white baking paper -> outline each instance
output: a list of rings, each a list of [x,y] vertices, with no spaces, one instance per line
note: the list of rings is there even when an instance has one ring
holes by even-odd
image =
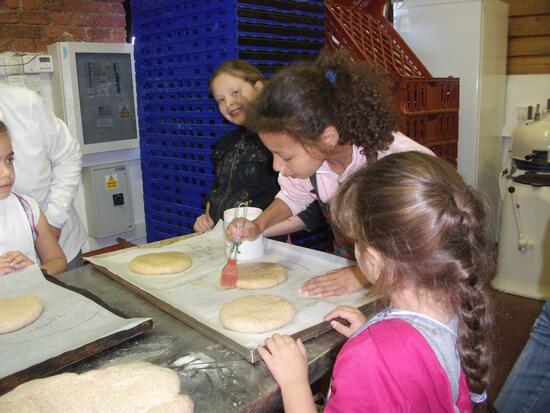
[[[102,338],[124,330],[130,329],[149,319],[145,318],[122,319],[88,298],[47,281],[36,264],[0,277],[0,298],[11,298],[26,295],[35,295],[43,301],[44,309],[38,319],[28,326],[10,333],[0,334],[0,379],[85,345]]]
[[[263,294],[275,295],[287,298],[296,305],[296,318],[292,323],[275,331],[281,334],[294,334],[321,323],[325,315],[338,305],[344,305],[358,307],[373,301],[372,297],[366,298],[367,289],[349,295],[322,299],[301,297],[297,290],[306,280],[331,270],[350,265],[354,262],[341,257],[285,243],[270,240],[266,240],[266,252],[264,256],[252,262],[274,262],[282,264],[288,270],[288,280],[276,287],[262,290],[225,289],[219,288],[221,271],[227,260],[224,253],[224,244],[223,229],[220,221],[212,231],[201,235],[149,250],[145,248],[135,248],[105,255],[87,258],[92,263],[106,268],[111,272],[230,338],[242,346],[253,349],[270,337],[274,332],[259,334],[239,333],[225,329],[219,320],[219,312],[223,304],[246,295]],[[150,276],[140,275],[128,269],[128,264],[134,257],[151,252],[165,252],[168,251],[184,252],[192,257],[192,266],[184,272],[172,275]]]

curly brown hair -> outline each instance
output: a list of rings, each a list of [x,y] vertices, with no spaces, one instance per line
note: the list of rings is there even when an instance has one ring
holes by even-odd
[[[293,64],[277,72],[264,88],[261,96],[248,110],[246,118],[248,128],[257,132],[286,133],[305,145],[316,145],[318,138],[327,126],[334,126],[339,133],[339,144],[352,144],[361,148],[368,159],[376,158],[378,151],[386,150],[393,141],[392,133],[397,128],[397,118],[392,104],[390,92],[386,78],[364,62],[353,62],[345,49],[334,53],[324,50],[314,64]]]
[[[374,287],[376,293],[389,293],[412,283],[418,288],[434,292],[453,308],[459,319],[458,336],[458,349],[463,369],[467,377],[470,391],[480,394],[487,390],[492,352],[490,334],[494,321],[489,284],[495,273],[495,257],[490,226],[491,222],[490,209],[480,193],[467,186],[455,170],[444,160],[417,152],[404,152],[390,155],[356,173],[343,184],[331,208],[336,225],[363,251],[370,246],[380,253],[383,259],[383,270]],[[485,409],[485,405],[478,405],[476,410]]]

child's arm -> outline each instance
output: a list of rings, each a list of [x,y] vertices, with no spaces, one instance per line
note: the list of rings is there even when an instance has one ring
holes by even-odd
[[[22,253],[18,251],[9,251],[4,255],[0,257],[0,275],[3,275],[18,269],[26,267],[30,265],[34,264],[32,260]]]
[[[263,347],[258,347],[258,351],[264,361],[279,385],[281,389],[285,413],[315,413],[317,412],[309,384],[308,375],[307,353],[303,344],[299,339],[296,341],[287,335],[282,335],[274,334],[272,337],[267,339],[265,343],[267,350]]]
[[[305,229],[305,224],[299,216],[293,216],[268,228],[264,232],[264,237],[274,237],[276,236],[290,234],[300,230]]]
[[[67,261],[65,256],[56,239],[50,229],[50,226],[43,212],[40,210],[40,216],[37,227],[38,235],[35,241],[35,247],[42,264],[40,268],[45,269],[48,275],[55,275],[66,270],[67,266]]]

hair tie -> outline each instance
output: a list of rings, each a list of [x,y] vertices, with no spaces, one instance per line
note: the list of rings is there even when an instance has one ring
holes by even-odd
[[[470,397],[472,402],[475,404],[479,404],[484,403],[487,399],[487,393],[486,391],[482,391],[484,392],[480,394],[472,393],[470,393]]]
[[[328,81],[334,86],[336,82],[336,73],[332,70],[328,70],[325,72],[325,76]]]

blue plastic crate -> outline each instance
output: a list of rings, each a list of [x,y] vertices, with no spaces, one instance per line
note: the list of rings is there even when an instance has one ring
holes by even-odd
[[[172,183],[173,187],[168,188],[168,181],[160,181],[152,180],[148,186],[148,191],[151,201],[155,202],[159,201],[168,203],[172,202],[178,205],[183,205],[200,209],[204,209],[204,203],[208,191],[202,192],[198,191],[194,186],[177,185]]]
[[[196,217],[200,215],[204,212],[203,209],[189,206],[177,205],[159,201],[150,201],[148,205],[146,205],[145,210],[148,222],[156,226],[162,225],[163,228],[170,228],[174,231],[183,228],[191,229]]]
[[[132,0],[133,20],[133,34],[136,38],[135,49],[138,107],[147,231],[149,241],[180,235],[191,231],[195,218],[203,212],[202,205],[215,179],[210,154],[218,138],[235,127],[224,121],[208,89],[209,78],[217,66],[228,59],[243,57],[258,65],[267,77],[281,66],[297,59],[312,60],[323,44],[324,30],[321,20],[324,9],[322,0],[297,0],[289,7],[289,0],[194,0],[188,1],[158,0]],[[313,235],[300,241],[311,244],[320,240]]]
[[[144,147],[142,152],[147,159],[150,159],[158,157],[173,159],[177,159],[201,162],[202,163],[212,164],[211,154],[211,150],[207,149],[193,149],[188,147],[173,145],[168,146],[166,145],[150,144]]]
[[[140,119],[140,130],[144,133],[149,134],[172,135],[176,135],[200,137],[205,137],[218,138],[229,131],[235,128],[233,125],[217,125],[213,126],[209,125],[193,125],[192,127],[184,125],[180,125],[176,126],[172,125],[158,125],[145,122]]]
[[[151,155],[142,149],[141,153],[142,161],[147,163],[150,170],[156,169],[161,170],[171,171],[174,173],[184,173],[206,175],[210,175],[214,173],[211,161],[200,161],[184,159],[172,158]]]
[[[167,135],[145,134],[140,137],[142,145],[156,145],[177,146],[192,149],[201,149],[211,151],[214,147],[217,141],[217,138],[205,137],[200,137],[181,135]]]
[[[169,167],[167,168],[163,168],[163,163],[158,163],[154,161],[142,159],[142,170],[148,172],[144,176],[144,183],[148,183],[150,179],[162,179],[180,184],[185,184],[206,190],[210,189],[213,183],[215,178],[213,173],[205,173],[189,172]]]

